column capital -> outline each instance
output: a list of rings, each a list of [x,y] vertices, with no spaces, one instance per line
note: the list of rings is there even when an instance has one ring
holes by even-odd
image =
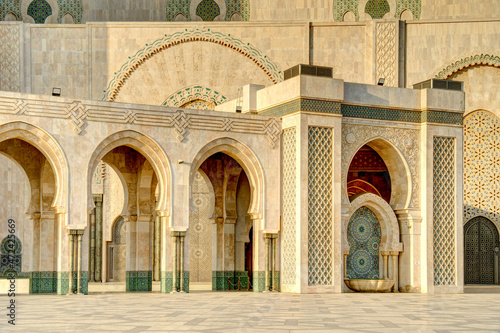
[[[185,237],[186,235],[186,231],[173,231],[172,233],[172,237]]]
[[[264,233],[264,238],[267,239],[273,239],[278,238],[278,234],[276,233]]]
[[[101,194],[93,194],[93,198],[94,202],[102,203],[103,199],[103,195]]]
[[[69,229],[69,232],[67,232],[71,235],[82,235],[84,234],[84,230],[82,229]]]

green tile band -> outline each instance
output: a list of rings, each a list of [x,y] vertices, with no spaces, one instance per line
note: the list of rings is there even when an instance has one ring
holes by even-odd
[[[431,122],[461,125],[463,124],[462,114],[458,113],[442,111],[429,111],[407,110],[361,106],[343,104],[333,101],[318,100],[299,98],[265,110],[258,114],[269,116],[274,116],[278,117],[300,111],[336,114],[340,114],[345,117],[372,119],[416,123]]]
[[[152,291],[152,271],[126,271],[126,291]]]
[[[169,293],[173,291],[173,275],[172,271],[162,271],[161,273],[161,277],[160,292],[163,293]]]

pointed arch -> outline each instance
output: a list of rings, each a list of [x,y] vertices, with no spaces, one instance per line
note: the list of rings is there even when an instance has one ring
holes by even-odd
[[[56,210],[56,214],[66,212],[68,206],[69,194],[69,171],[67,159],[59,143],[47,132],[36,126],[23,122],[12,122],[0,126],[0,142],[10,139],[18,139],[27,142],[39,150],[45,156],[53,170],[55,178],[56,187],[52,207]]]
[[[93,172],[105,155],[115,148],[122,146],[127,146],[139,152],[148,160],[157,176],[160,192],[157,205],[155,209],[163,216],[168,216],[171,211],[172,175],[171,165],[166,154],[161,146],[157,142],[145,135],[132,130],[120,131],[109,136],[100,143],[95,149],[89,161],[87,179],[91,182]],[[88,209],[93,209],[92,192],[90,184],[88,187]]]
[[[383,138],[373,138],[368,141],[361,143],[350,157],[347,165],[351,165],[355,155],[364,145],[366,145],[375,150],[380,156],[386,165],[391,179],[391,191],[390,206],[394,209],[404,209],[409,207],[412,195],[412,182],[410,168],[406,160],[400,150],[394,145],[385,139]],[[343,183],[347,185],[347,171],[344,176]],[[345,191],[344,195],[348,198],[347,190],[347,186],[345,186]]]
[[[238,162],[245,172],[249,179],[251,190],[251,200],[248,212],[252,219],[258,219],[263,217],[264,205],[263,200],[264,176],[262,167],[254,152],[244,144],[232,138],[224,137],[210,142],[202,148],[201,148],[192,161],[190,173],[190,184],[191,184],[197,171],[205,160],[216,153],[223,153],[229,156]]]

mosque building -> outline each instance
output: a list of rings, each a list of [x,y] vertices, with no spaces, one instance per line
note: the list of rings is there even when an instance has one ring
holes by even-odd
[[[84,294],[109,291],[187,292],[200,289],[300,293],[336,293],[358,291],[429,293],[462,293],[466,284],[499,284],[500,177],[500,5],[490,0],[0,0],[0,223],[0,293],[5,293],[14,275],[18,293]]]

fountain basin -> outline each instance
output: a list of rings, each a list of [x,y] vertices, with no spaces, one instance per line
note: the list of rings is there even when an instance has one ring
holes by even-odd
[[[359,292],[385,292],[390,290],[394,285],[395,281],[391,280],[380,280],[358,279],[345,279],[344,281],[349,289]]]

